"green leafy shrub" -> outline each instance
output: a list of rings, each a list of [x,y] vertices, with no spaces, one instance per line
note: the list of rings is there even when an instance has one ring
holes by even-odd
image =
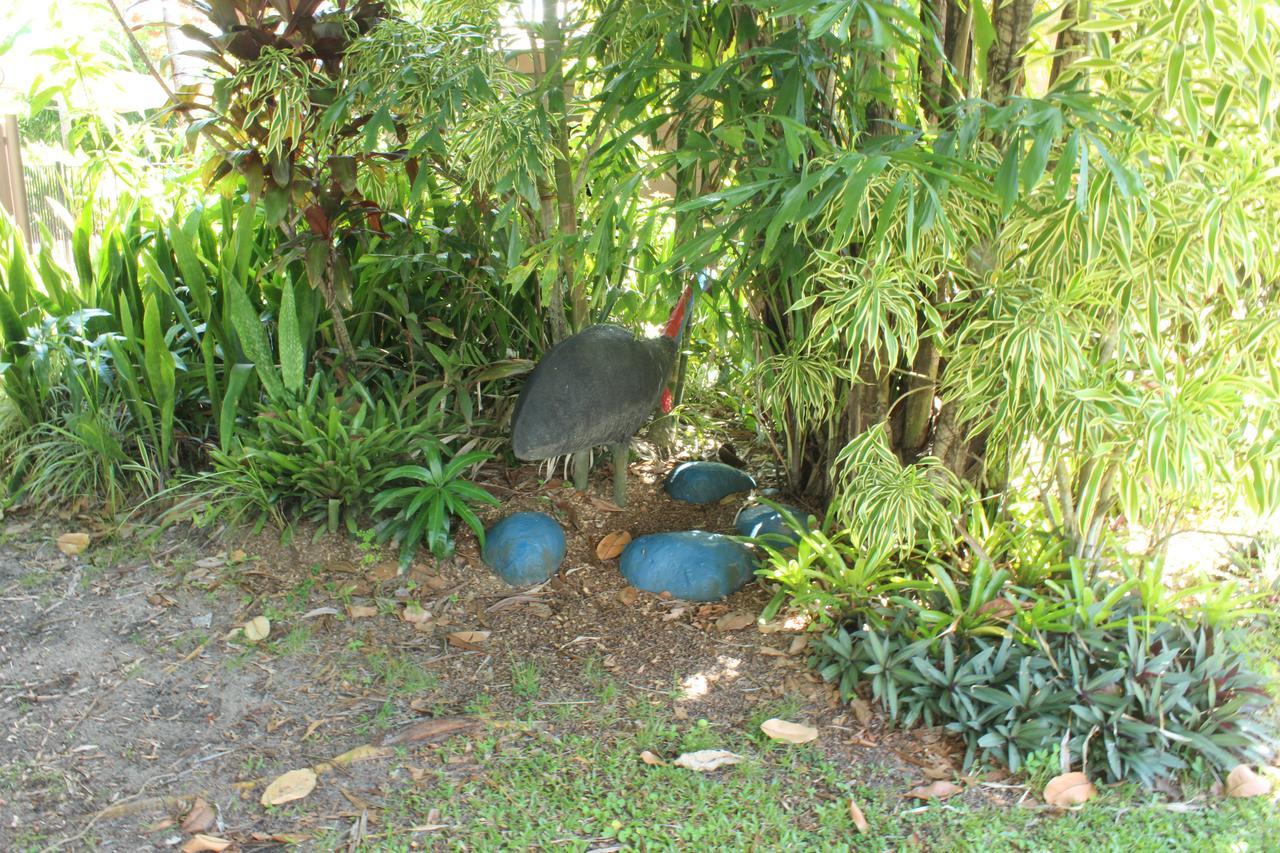
[[[431,421],[419,419],[383,399],[375,401],[363,386],[352,382],[342,396],[323,375],[314,377],[304,397],[295,403],[264,403],[250,424],[240,428],[229,448],[210,450],[214,472],[195,480],[195,491],[209,506],[202,516],[206,521],[218,514],[234,519],[252,518],[258,526],[269,520],[281,528],[288,528],[290,520],[298,517],[326,524],[334,532],[344,523],[354,533],[391,470],[421,456],[437,441]]]
[[[814,661],[824,678],[837,682],[846,699],[863,683],[899,725],[943,725],[966,743],[966,768],[979,757],[997,760],[1016,772],[1030,755],[1056,748],[1066,736],[1071,755],[1115,780],[1133,779],[1149,785],[1200,758],[1221,769],[1264,759],[1272,738],[1258,715],[1268,702],[1264,682],[1236,648],[1241,636],[1235,629],[1197,626],[1177,617],[1145,628],[1146,613],[1137,594],[1125,594],[1112,603],[1100,602],[1092,607],[1108,610],[1106,621],[1075,618],[1065,631],[1021,630],[1015,625],[1001,637],[951,631],[940,636],[918,636],[912,609],[878,606],[859,621],[826,634]]]
[[[400,545],[400,565],[406,567],[420,542],[425,540],[432,553],[440,557],[451,555],[454,541],[449,537],[451,517],[456,516],[470,526],[483,546],[485,528],[470,505],[475,504],[498,505],[497,499],[480,487],[464,479],[463,474],[470,467],[492,458],[491,454],[479,451],[463,452],[445,462],[436,447],[425,449],[425,464],[403,465],[388,472],[383,479],[387,486],[373,500],[373,510],[380,513],[395,509],[395,515],[382,524],[381,533],[382,541],[393,536]]]

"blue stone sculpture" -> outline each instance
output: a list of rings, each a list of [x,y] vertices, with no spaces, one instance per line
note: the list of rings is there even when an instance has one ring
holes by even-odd
[[[666,592],[677,598],[693,601],[713,601],[726,597],[746,585],[754,577],[755,557],[748,547],[728,536],[701,531],[682,531],[647,535],[637,538],[628,545],[621,555],[620,570],[629,583],[639,589],[654,593]]]
[[[707,504],[716,502],[732,494],[750,491],[756,487],[754,479],[743,471],[719,462],[697,461],[682,463],[672,470],[664,482],[664,488],[672,499],[693,504]]]
[[[556,572],[565,557],[567,549],[565,536],[560,524],[547,514],[539,512],[519,512],[504,518],[487,531],[482,558],[503,580],[514,586],[528,586],[546,581]]]
[[[789,544],[800,540],[799,533],[789,525],[781,513],[771,507],[762,504],[745,507],[738,513],[734,523],[736,529],[741,535],[754,538],[767,538],[770,544]],[[787,504],[779,504],[794,516],[806,530],[810,529],[808,523],[808,513],[801,509]]]

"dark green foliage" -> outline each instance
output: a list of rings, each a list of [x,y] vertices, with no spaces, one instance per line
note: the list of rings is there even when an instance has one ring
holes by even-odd
[[[419,543],[425,540],[434,556],[445,557],[453,552],[453,540],[449,537],[451,517],[458,516],[474,531],[483,548],[485,527],[472,508],[473,504],[497,505],[499,501],[488,492],[462,477],[468,468],[481,464],[491,458],[491,454],[475,451],[460,453],[446,462],[437,447],[427,447],[423,455],[425,464],[404,465],[387,472],[383,479],[385,487],[372,502],[375,513],[395,509],[395,515],[384,523],[381,533],[383,541],[393,536],[400,545],[400,563],[402,568],[408,565]]]
[[[296,403],[263,403],[249,425],[239,429],[231,448],[209,451],[215,470],[206,486],[217,496],[210,506],[237,516],[247,515],[260,521],[270,519],[283,528],[299,517],[326,524],[332,532],[343,523],[354,532],[390,471],[410,460],[421,457],[436,440],[430,421],[420,420],[388,399],[375,400],[365,388],[353,382],[341,396],[330,381],[319,375],[311,383],[304,397]]]
[[[913,639],[914,616],[909,609],[878,608],[825,636],[814,661],[825,679],[837,682],[846,699],[863,683],[899,725],[941,725],[965,739],[967,767],[979,758],[998,761],[1016,772],[1032,752],[1057,749],[1066,736],[1073,759],[1113,780],[1130,779],[1149,785],[1202,759],[1225,771],[1238,763],[1260,761],[1271,739],[1258,714],[1268,702],[1263,680],[1236,649],[1239,632],[1174,619],[1143,628],[1146,616],[1136,595],[1124,597],[1105,626],[1077,620],[1068,631],[1017,632],[994,638],[957,632]]]

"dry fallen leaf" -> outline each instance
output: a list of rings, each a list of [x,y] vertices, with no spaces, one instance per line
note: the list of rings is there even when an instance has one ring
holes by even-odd
[[[682,754],[673,762],[675,766],[700,772],[707,772],[715,770],[721,767],[740,763],[745,759],[741,756],[725,750],[701,750]]]
[[[593,506],[601,511],[613,513],[620,513],[624,512],[623,508],[619,506],[611,501],[592,496],[588,496],[588,500]]]
[[[481,722],[473,717],[440,717],[422,720],[407,726],[383,738],[381,743],[385,745],[394,745],[412,742],[437,743],[455,735],[476,730],[481,727]]]
[[[487,641],[491,633],[490,631],[457,631],[449,634],[447,638],[450,644],[460,648],[471,650],[480,650],[482,645]]]
[[[347,751],[327,761],[320,762],[311,768],[317,775],[327,773],[336,768],[348,766],[359,761],[376,760],[387,757],[393,752],[390,748],[376,746],[369,744],[363,744]]]
[[[666,762],[661,759],[654,753],[648,750],[640,752],[640,758],[642,762],[648,765],[659,766],[666,766]]]
[[[1056,806],[1070,806],[1082,804],[1096,795],[1097,790],[1084,773],[1079,771],[1062,774],[1055,777],[1048,782],[1043,793],[1043,799],[1048,804]]]
[[[1007,620],[1018,612],[1018,606],[1013,602],[1005,598],[996,598],[985,603],[979,607],[978,613],[1001,619]]]
[[[1225,792],[1228,797],[1242,798],[1262,796],[1270,792],[1270,784],[1267,780],[1259,776],[1247,765],[1241,764],[1234,767],[1227,777]]]
[[[377,615],[378,611],[377,606],[352,604],[347,606],[346,610],[349,618],[354,619],[371,617]]]
[[[262,795],[261,800],[262,805],[267,806],[278,805],[303,798],[310,794],[316,786],[317,778],[315,771],[310,768],[303,768],[285,773],[270,783]]]
[[[605,536],[601,539],[596,548],[597,557],[601,560],[610,560],[618,557],[630,542],[632,538],[630,533],[626,531],[616,531]]]
[[[259,642],[265,639],[270,633],[270,623],[267,617],[261,615],[252,619],[244,625],[242,629],[245,639],[251,642]]]
[[[862,811],[855,801],[850,798],[849,805],[850,816],[859,833],[864,834],[869,831],[869,825]]]
[[[213,823],[215,819],[215,812],[204,799],[197,797],[191,809],[181,824],[182,831],[188,833],[201,833],[208,829]]]
[[[218,853],[230,847],[231,841],[214,836],[202,834],[196,834],[187,840],[180,849],[181,853],[201,853],[201,851],[211,851]]]
[[[724,615],[717,620],[715,624],[716,629],[722,631],[734,631],[741,630],[755,624],[756,620],[755,616],[749,613],[740,611],[736,611]]]
[[[412,624],[428,622],[431,618],[431,614],[427,611],[417,602],[412,601],[407,603],[401,613],[401,619],[406,622]]]
[[[772,718],[761,724],[761,730],[771,739],[792,744],[802,744],[815,740],[818,736],[818,730],[810,726],[794,723],[776,718]]]
[[[787,654],[794,656],[800,654],[805,651],[808,645],[808,637],[804,635],[799,635],[793,639],[788,649]]]
[[[88,546],[90,542],[90,538],[89,534],[81,532],[61,534],[57,540],[57,547],[64,555],[71,556],[77,555],[84,551]]]
[[[946,799],[962,792],[963,788],[948,781],[939,780],[925,786],[914,788],[903,796],[923,800],[936,799]]]

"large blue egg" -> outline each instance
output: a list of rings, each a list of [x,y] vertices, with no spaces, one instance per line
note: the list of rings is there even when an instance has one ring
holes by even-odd
[[[547,514],[538,512],[519,512],[504,518],[486,532],[483,560],[505,581],[514,586],[528,586],[546,581],[556,572],[566,555],[566,539],[560,524]]]
[[[777,543],[788,544],[783,539],[793,542],[799,541],[799,535],[778,511],[766,505],[755,505],[742,508],[735,520],[735,528],[741,535],[754,538],[766,538],[770,545]],[[794,516],[806,531],[810,529],[808,523],[808,513],[801,509],[787,504],[779,504]]]
[[[693,601],[713,601],[726,597],[746,585],[754,577],[755,559],[750,549],[728,536],[700,531],[684,531],[646,535],[632,541],[621,554],[620,570],[629,583],[639,589],[654,593],[666,592],[677,598]]]
[[[749,491],[757,487],[754,479],[743,471],[723,463],[706,461],[684,462],[671,471],[663,486],[672,499],[693,504],[707,504],[716,502],[732,494]]]

